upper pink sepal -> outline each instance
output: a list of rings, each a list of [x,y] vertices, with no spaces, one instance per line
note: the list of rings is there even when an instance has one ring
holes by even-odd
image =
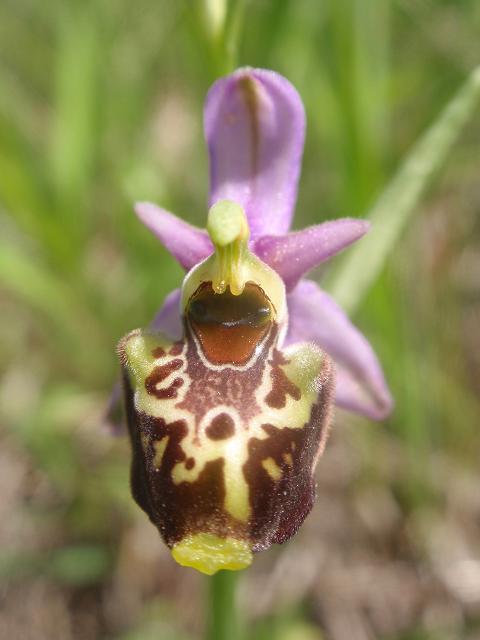
[[[285,233],[289,229],[293,215],[305,135],[305,117],[303,104],[295,88],[284,78],[275,72],[261,69],[241,68],[232,74],[218,80],[211,88],[207,97],[204,115],[204,126],[210,159],[210,205],[222,199],[230,199],[240,204],[246,212],[253,238],[266,233]]]

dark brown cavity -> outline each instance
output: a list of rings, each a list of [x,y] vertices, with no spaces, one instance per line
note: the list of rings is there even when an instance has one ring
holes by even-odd
[[[260,407],[257,403],[255,393],[262,382],[264,369],[268,361],[263,355],[269,353],[277,337],[277,326],[273,321],[272,326],[261,347],[263,352],[249,368],[235,369],[228,367],[220,369],[210,367],[200,356],[200,351],[189,330],[187,334],[187,344],[185,358],[187,365],[185,374],[189,381],[188,392],[176,407],[186,410],[195,416],[195,429],[198,434],[198,428],[206,413],[213,410],[212,415],[219,413],[226,404],[237,412],[245,424],[260,411]]]
[[[245,364],[251,357],[256,347],[266,335],[272,324],[272,307],[267,297],[261,288],[252,283],[247,283],[242,294],[236,296],[232,294],[229,288],[222,294],[215,293],[210,282],[202,284],[192,297],[187,308],[186,314],[191,327],[199,340],[203,351],[208,360],[215,364]]]
[[[211,422],[206,429],[206,436],[212,440],[222,440],[227,439],[233,436],[235,431],[234,421],[227,413],[221,413],[213,418]]]

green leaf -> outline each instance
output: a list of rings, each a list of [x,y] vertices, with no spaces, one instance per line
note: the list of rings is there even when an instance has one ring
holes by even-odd
[[[415,145],[391,181],[387,186],[371,210],[367,217],[372,223],[372,231],[351,249],[328,280],[326,287],[343,307],[351,313],[356,309],[367,291],[381,271],[390,252],[394,247],[410,216],[415,210],[421,197],[435,173],[445,161],[452,146],[480,100],[480,67],[477,67],[447,105],[436,120]]]

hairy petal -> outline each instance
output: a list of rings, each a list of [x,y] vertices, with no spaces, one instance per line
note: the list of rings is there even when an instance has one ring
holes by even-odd
[[[243,68],[217,81],[209,91],[205,105],[204,124],[210,159],[210,206],[221,199],[229,199],[237,202],[245,209],[253,238],[267,232],[284,233],[289,229],[295,204],[300,167],[304,141],[305,119],[303,104],[296,90],[287,80],[275,72],[259,69]]]
[[[304,274],[333,256],[363,236],[369,230],[370,225],[367,221],[353,218],[343,218],[313,226],[300,231],[278,236],[266,235],[255,240],[253,247],[255,254],[281,275],[288,290],[292,290]]]
[[[319,288],[315,282],[304,280],[288,295],[288,303],[290,322],[287,344],[302,341],[311,341],[316,343],[330,355],[337,364],[337,390],[336,403],[340,406],[357,412],[375,420],[384,419],[391,411],[393,404],[380,364],[369,342],[351,322],[343,311],[330,296]]]
[[[391,398],[385,405],[383,410],[378,408],[376,404],[372,404],[371,395],[368,389],[357,380],[351,371],[339,364],[336,374],[336,394],[335,403],[340,407],[349,411],[363,415],[373,420],[380,420],[386,417],[390,413],[392,404]]]
[[[119,378],[111,390],[107,405],[105,409],[102,422],[110,431],[113,435],[118,436],[125,435],[125,418],[123,408],[124,404],[122,383]]]
[[[182,337],[182,324],[180,311],[181,289],[176,289],[167,295],[161,307],[150,324],[149,329],[160,332],[172,339],[177,340]]]
[[[141,202],[135,205],[135,211],[138,217],[182,266],[187,271],[204,259],[213,252],[213,246],[208,236],[207,232],[187,223],[173,214],[151,203]]]

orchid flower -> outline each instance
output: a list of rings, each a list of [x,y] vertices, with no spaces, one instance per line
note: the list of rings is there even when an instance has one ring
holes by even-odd
[[[380,365],[367,339],[356,329],[331,297],[303,275],[366,234],[369,223],[347,217],[290,233],[304,142],[305,116],[300,96],[288,81],[272,71],[245,68],[217,81],[207,95],[204,124],[210,159],[210,206],[206,230],[196,228],[150,202],[136,205],[136,214],[187,271],[182,288],[171,292],[148,329],[132,331],[119,343],[132,452],[132,489],[135,500],[146,511],[179,563],[210,574],[222,569],[239,569],[250,565],[252,553],[289,539],[297,530],[314,504],[314,469],[326,442],[333,403],[376,420],[385,418],[393,405]]]

